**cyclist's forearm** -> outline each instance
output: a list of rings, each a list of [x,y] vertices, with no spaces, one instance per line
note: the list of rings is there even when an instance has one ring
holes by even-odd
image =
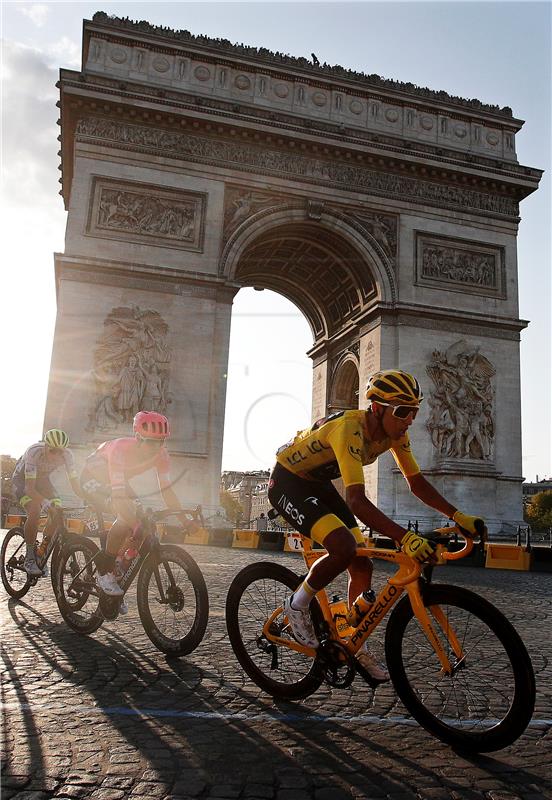
[[[427,480],[421,473],[408,477],[408,482],[412,493],[426,505],[438,511],[446,517],[451,518],[457,509],[446,500]]]
[[[354,515],[365,525],[384,535],[389,537],[399,542],[407,531],[385,515],[364,496],[356,496],[352,499],[348,496],[348,503]]]

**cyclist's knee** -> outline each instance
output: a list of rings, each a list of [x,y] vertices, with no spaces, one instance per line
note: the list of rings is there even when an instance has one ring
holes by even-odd
[[[354,537],[346,527],[342,527],[333,531],[326,536],[323,544],[334,561],[339,561],[342,569],[346,569],[355,558],[357,545]]]

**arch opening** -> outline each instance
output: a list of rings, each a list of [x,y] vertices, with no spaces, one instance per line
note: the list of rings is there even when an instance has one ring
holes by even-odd
[[[376,299],[377,288],[364,256],[341,235],[318,223],[306,221],[296,221],[275,226],[261,233],[245,247],[239,258],[233,279],[242,285],[272,289],[288,298],[305,314],[316,342],[331,337]]]

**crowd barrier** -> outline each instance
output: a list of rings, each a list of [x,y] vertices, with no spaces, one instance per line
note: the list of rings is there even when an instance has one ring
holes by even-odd
[[[532,562],[532,554],[520,545],[501,544],[487,543],[486,548],[485,568],[527,571],[531,570]]]

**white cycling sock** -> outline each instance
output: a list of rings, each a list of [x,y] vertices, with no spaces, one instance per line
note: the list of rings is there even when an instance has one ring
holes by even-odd
[[[309,607],[310,603],[316,592],[305,580],[292,595],[291,602],[291,607],[296,610],[305,610]]]

